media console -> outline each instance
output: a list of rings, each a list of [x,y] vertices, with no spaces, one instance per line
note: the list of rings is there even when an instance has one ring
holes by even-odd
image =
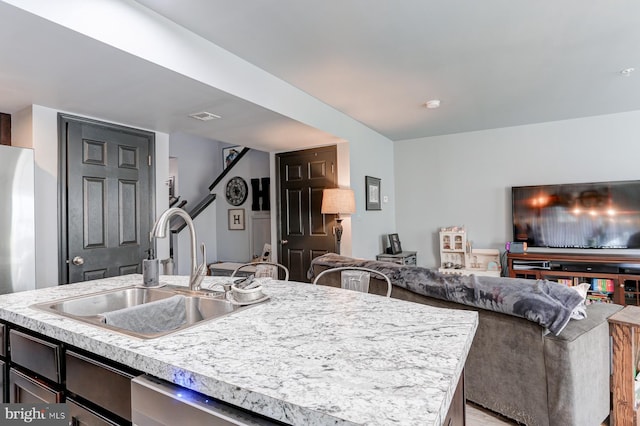
[[[635,255],[585,254],[573,253],[569,254],[553,253],[540,253],[528,252],[526,253],[508,253],[507,257],[509,276],[513,278],[544,279],[555,281],[568,285],[575,285],[585,282],[593,284],[588,298],[594,301],[612,302],[618,304],[640,306],[640,256]]]

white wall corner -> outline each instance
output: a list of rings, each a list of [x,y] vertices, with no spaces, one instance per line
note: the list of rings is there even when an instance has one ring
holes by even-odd
[[[36,166],[35,171],[35,198],[36,262],[37,266],[36,275],[36,288],[54,286],[59,284],[59,248],[58,231],[59,227],[58,200],[58,111],[38,105],[32,105],[32,141]]]

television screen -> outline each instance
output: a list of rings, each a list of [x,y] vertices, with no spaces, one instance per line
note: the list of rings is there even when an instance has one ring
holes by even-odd
[[[529,247],[569,248],[640,248],[640,181],[620,181],[611,182],[512,187],[513,240],[519,242],[527,242]]]

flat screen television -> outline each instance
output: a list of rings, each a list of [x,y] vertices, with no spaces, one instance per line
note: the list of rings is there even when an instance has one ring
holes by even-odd
[[[640,181],[606,182],[512,187],[513,241],[526,242],[529,247],[549,248],[634,249],[640,248]]]

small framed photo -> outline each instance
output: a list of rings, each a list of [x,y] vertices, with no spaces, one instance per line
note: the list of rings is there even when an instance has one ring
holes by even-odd
[[[380,191],[381,179],[369,176],[365,176],[366,207],[366,210],[381,210],[381,193]]]
[[[398,234],[394,233],[395,234],[388,234],[389,242],[391,250],[391,254],[398,254],[402,252],[402,249]]]
[[[169,178],[167,182],[169,189],[169,197],[171,198],[175,197],[175,176],[169,176]]]
[[[243,149],[245,147],[239,146],[234,146],[232,147],[222,148],[223,170],[227,168],[237,157]]]
[[[245,230],[245,209],[228,209],[228,230]]]

